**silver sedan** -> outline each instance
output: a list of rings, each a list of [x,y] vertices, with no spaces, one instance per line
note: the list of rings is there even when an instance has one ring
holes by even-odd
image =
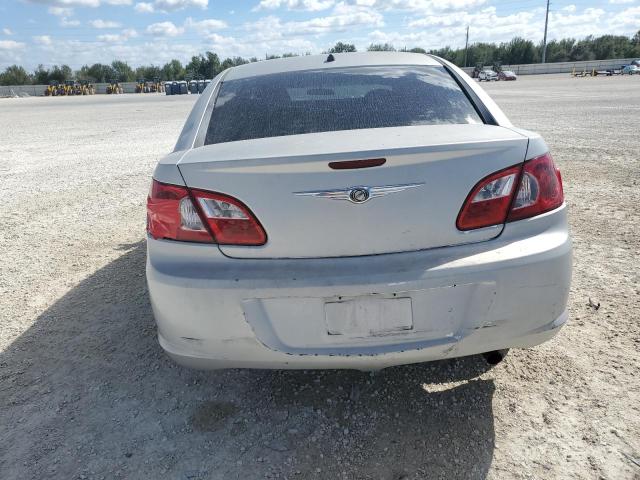
[[[566,306],[571,276],[571,251],[561,177],[541,136],[514,127],[484,90],[453,64],[433,56],[407,53],[377,52],[310,56],[264,61],[231,68],[218,75],[196,103],[172,152],[160,161],[154,173],[147,208],[148,251],[147,278],[161,346],[179,363],[198,368],[353,368],[363,370],[482,353],[495,362],[510,347],[530,347],[552,338],[567,320]]]

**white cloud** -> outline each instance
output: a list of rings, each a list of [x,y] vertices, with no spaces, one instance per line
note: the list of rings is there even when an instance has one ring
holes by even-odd
[[[583,24],[592,24],[597,23],[606,13],[603,9],[587,8],[580,14],[575,15],[571,14],[556,13],[552,12],[550,14],[550,21],[556,26],[567,26]]]
[[[252,32],[258,38],[262,40],[272,40],[287,36],[310,35],[320,35],[335,32],[343,32],[356,27],[384,27],[384,18],[381,13],[370,8],[339,2],[333,9],[329,15],[317,17],[302,21],[292,21],[282,22],[280,18],[273,15],[261,18],[257,21],[245,24],[245,30]]]
[[[48,5],[55,7],[65,8],[74,7],[96,7],[100,6],[101,0],[27,0],[31,3],[34,3]]]
[[[119,34],[102,34],[97,37],[99,41],[111,43],[119,43],[127,41],[128,39],[137,37],[139,35],[135,29],[125,29]]]
[[[138,13],[152,13],[158,11],[166,13],[185,9],[191,7],[206,9],[208,5],[208,0],[155,0],[152,2],[137,2],[134,7],[134,10]]]
[[[355,5],[364,6],[381,10],[404,10],[428,13],[433,13],[451,11],[472,8],[476,8],[485,4],[488,0],[352,0]]]
[[[67,17],[73,15],[73,10],[72,8],[64,7],[57,7],[53,6],[48,8],[48,12],[53,15]]]
[[[0,40],[0,64],[5,63],[14,63],[23,64],[23,55],[25,51],[26,44],[24,43],[11,40]]]
[[[152,3],[144,2],[140,2],[135,4],[134,10],[139,13],[153,13],[154,11],[154,7]]]
[[[267,10],[271,10],[281,8],[285,8],[289,10],[316,11],[324,10],[333,6],[335,2],[334,0],[261,0],[259,4],[252,11]]]
[[[41,35],[39,36],[34,36],[33,39],[34,43],[39,44],[37,45],[47,46],[51,45],[53,43],[51,37],[47,35]]]
[[[100,29],[105,29],[118,28],[122,25],[118,22],[113,21],[98,19],[89,22],[89,23],[93,28]]]
[[[65,27],[76,27],[80,25],[80,21],[73,19],[69,19],[66,17],[62,17],[60,21],[60,26]]]
[[[632,3],[635,1],[633,0],[609,0],[609,3],[612,4],[627,4]]]
[[[13,32],[8,28],[3,28],[2,31],[3,34],[8,36],[13,35]]]
[[[25,47],[25,44],[21,42],[17,42],[12,40],[0,40],[0,50],[8,50],[8,51],[17,49],[21,49]]]
[[[68,11],[71,7],[87,7],[98,8],[101,4],[114,5],[131,5],[133,0],[25,0],[31,3],[46,5],[49,5],[49,13],[60,16],[68,16],[72,14]],[[54,13],[55,10],[59,11],[61,13]],[[66,12],[61,10],[68,10]]]
[[[154,5],[155,9],[160,10],[169,11],[173,11],[180,10],[191,7],[195,7],[203,9],[206,9],[208,5],[208,0],[155,0]]]
[[[150,25],[146,28],[146,32],[154,36],[165,37],[174,37],[182,34],[185,30],[181,27],[178,27],[168,20],[164,22],[155,23]]]
[[[630,34],[635,33],[638,29],[640,25],[640,6],[636,6],[625,9],[612,17],[609,22],[610,29],[614,31],[619,31],[621,30]]]
[[[491,31],[497,28],[512,27],[510,30],[516,32],[520,29],[522,24],[526,24],[530,22],[535,15],[535,11],[526,11],[504,16],[499,16],[496,12],[496,8],[492,6],[473,13],[461,12],[453,12],[445,14],[435,15],[428,15],[422,18],[408,22],[409,27],[449,27],[459,25],[491,25]]]
[[[263,34],[256,32],[255,34],[243,35],[241,39],[231,36],[224,36],[214,33],[207,36],[207,48],[217,52],[222,58],[226,57],[241,56],[247,58],[254,56],[262,57],[265,54],[279,54],[291,52],[302,54],[306,52],[314,52],[319,50],[318,46],[311,41],[298,37],[286,37],[281,35],[266,39]]]
[[[222,20],[214,19],[195,20],[191,17],[188,17],[184,24],[184,28],[187,29],[196,31],[196,32],[205,34],[217,30],[224,29],[228,27],[227,23]]]

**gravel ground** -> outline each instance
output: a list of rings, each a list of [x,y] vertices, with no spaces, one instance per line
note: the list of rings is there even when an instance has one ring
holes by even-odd
[[[354,479],[472,478],[507,479],[533,478],[640,479],[640,409],[639,236],[640,173],[639,154],[640,77],[571,79],[566,76],[539,76],[485,86],[516,124],[543,133],[563,173],[575,244],[575,264],[569,323],[553,341],[533,349],[512,351],[505,361],[491,370],[477,357],[387,369],[375,374],[347,371],[191,371],[170,363],[157,344],[144,277],[144,201],[156,159],[171,148],[194,98],[146,95],[8,99],[0,100],[0,243],[3,252],[0,281],[0,479],[44,478],[255,479],[259,478]]]

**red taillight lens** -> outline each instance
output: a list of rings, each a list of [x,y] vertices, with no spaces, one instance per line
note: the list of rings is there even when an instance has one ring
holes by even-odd
[[[510,211],[507,221],[515,221],[538,215],[561,206],[564,200],[562,183],[560,171],[556,168],[551,155],[548,153],[529,161],[525,162],[519,188]]]
[[[512,200],[514,191],[520,174],[521,166],[515,166],[495,173],[481,180],[472,190],[459,213],[456,225],[459,230],[468,230],[486,227],[504,223]]]
[[[255,217],[243,203],[231,196],[199,190],[188,191],[187,187],[165,184],[153,180],[147,203],[147,230],[154,238],[235,245],[263,245],[266,241],[266,233]]]
[[[456,224],[459,230],[469,230],[491,226],[527,218],[552,210],[561,206],[564,200],[561,177],[553,162],[549,153],[525,162],[522,166],[514,166],[495,173],[482,180],[472,189],[459,214]]]
[[[196,210],[186,187],[164,184],[154,180],[147,200],[147,232],[156,239],[167,239],[187,241],[212,243],[213,239],[201,221],[199,214]]]
[[[192,190],[193,196],[217,243],[221,244],[254,246],[266,244],[266,234],[261,225],[246,205],[232,197],[217,193],[198,190]]]

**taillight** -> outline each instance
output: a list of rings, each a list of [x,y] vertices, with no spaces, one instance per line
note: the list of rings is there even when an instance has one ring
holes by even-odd
[[[165,184],[153,180],[147,203],[147,232],[156,239],[166,239],[197,242],[213,243],[213,238],[207,230],[193,204],[187,187]]]
[[[486,227],[527,218],[552,210],[561,206],[564,200],[560,173],[555,166],[549,153],[528,161],[523,164],[505,169],[488,176],[476,184],[467,198],[458,216],[456,224],[458,229],[463,231]]]
[[[512,200],[516,184],[520,174],[521,166],[515,166],[495,173],[481,180],[472,190],[458,215],[457,226],[458,230],[470,230],[504,223]]]
[[[153,238],[187,241],[239,245],[263,245],[266,241],[266,235],[263,228],[245,205],[235,198],[216,193],[198,190],[189,191],[187,187],[165,184],[153,180],[147,203],[147,230]]]
[[[560,171],[556,168],[551,155],[548,153],[529,161],[525,162],[519,188],[508,216],[507,221],[514,221],[532,217],[557,208],[562,205],[564,198]]]
[[[249,209],[240,201],[232,197],[217,193],[199,190],[192,190],[192,194],[217,243],[232,245],[263,245],[266,241],[266,233],[261,225]]]

